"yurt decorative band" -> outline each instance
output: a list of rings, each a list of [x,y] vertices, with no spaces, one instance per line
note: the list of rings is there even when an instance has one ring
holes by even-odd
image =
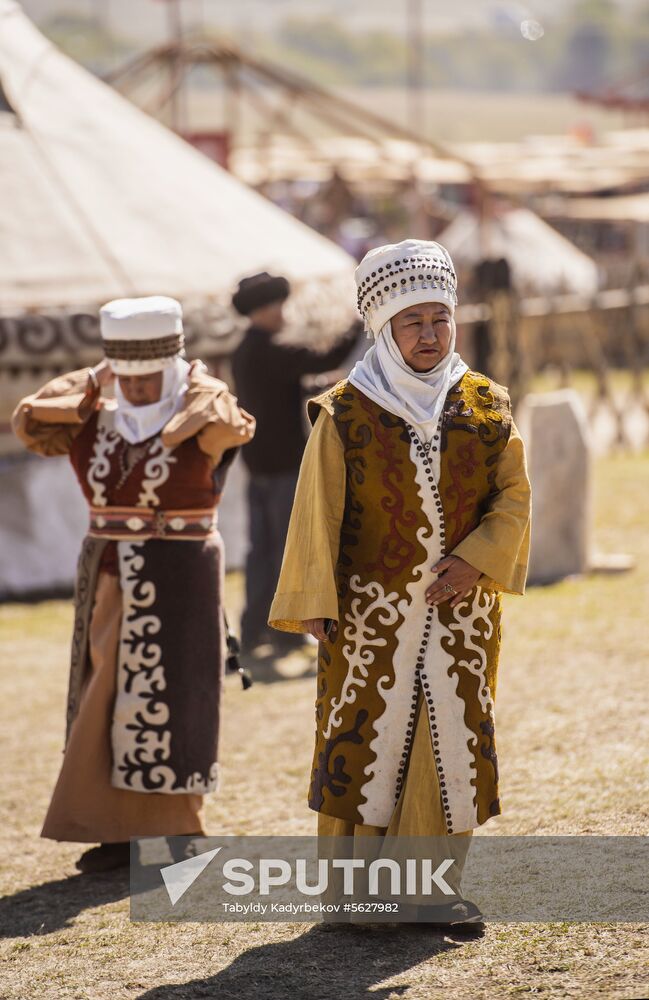
[[[177,540],[204,540],[211,536],[217,529],[217,515],[214,509],[173,510],[163,511],[137,507],[104,507],[90,509],[90,524],[89,535],[115,540],[145,540],[154,539]]]

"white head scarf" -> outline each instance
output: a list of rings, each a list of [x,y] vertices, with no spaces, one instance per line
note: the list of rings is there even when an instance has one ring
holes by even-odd
[[[115,412],[115,429],[129,444],[137,444],[159,433],[166,424],[182,406],[187,385],[187,380],[190,366],[182,357],[176,357],[173,362],[163,369],[163,379],[160,399],[155,403],[139,406],[135,406],[127,401],[116,378],[115,393],[117,404]]]
[[[457,382],[469,368],[455,351],[456,328],[453,314],[457,300],[455,271],[449,252],[438,242],[408,239],[399,243],[375,248],[367,253],[357,268],[358,307],[369,333],[375,336],[375,343],[351,371],[349,381],[372,400],[410,425],[424,443],[429,443],[434,436],[449,389]],[[430,371],[416,372],[405,362],[393,337],[391,320],[400,311],[409,306],[427,302],[442,302],[450,312],[452,333],[447,353]],[[439,450],[434,450],[431,457],[435,474],[439,477]]]
[[[429,442],[434,435],[448,391],[469,368],[455,351],[456,330],[455,321],[451,318],[452,334],[447,354],[428,372],[416,372],[405,362],[393,337],[391,320],[387,321],[380,330],[375,343],[351,371],[349,381],[375,402],[412,426],[422,441]]]

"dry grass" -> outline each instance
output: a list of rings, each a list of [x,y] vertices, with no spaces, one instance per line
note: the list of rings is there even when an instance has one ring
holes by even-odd
[[[83,879],[72,874],[78,846],[39,841],[38,832],[60,759],[71,608],[65,601],[0,608],[1,650],[0,704],[3,751],[2,886],[7,895],[0,908],[5,961],[0,994],[3,998],[87,1000],[214,998],[433,998],[487,998],[526,995],[627,1000],[648,995],[649,943],[646,927],[596,924],[489,925],[483,940],[463,943],[420,929],[335,931],[328,934],[301,924],[191,925],[130,924],[125,876]],[[608,457],[598,462],[596,546],[601,550],[633,552],[638,567],[627,575],[595,576],[530,591],[525,600],[508,598],[498,700],[503,816],[489,824],[488,833],[585,833],[634,834],[647,833],[649,746],[646,736],[646,643],[642,621],[647,606],[649,541],[645,528],[649,457]],[[312,833],[315,821],[303,801],[311,751],[313,680],[256,686],[244,695],[236,680],[228,679],[222,753],[225,773],[220,797],[208,801],[207,823],[210,833]],[[232,580],[228,603],[237,606],[239,581]]]

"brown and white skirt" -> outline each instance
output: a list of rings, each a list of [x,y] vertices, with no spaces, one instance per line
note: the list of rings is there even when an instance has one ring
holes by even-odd
[[[215,789],[223,655],[221,602],[222,546],[218,535],[201,542],[117,542],[119,577],[101,570],[107,541],[87,538],[80,555],[68,706],[68,730],[64,761],[42,833],[49,839],[110,842],[146,835],[177,835],[201,832],[201,793]]]

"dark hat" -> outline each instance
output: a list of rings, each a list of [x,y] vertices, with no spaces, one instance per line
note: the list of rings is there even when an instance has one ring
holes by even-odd
[[[232,303],[237,312],[245,316],[257,309],[273,303],[287,299],[290,293],[290,284],[286,278],[279,276],[273,276],[264,271],[252,276],[244,278],[240,281],[237,290],[232,298]]]

